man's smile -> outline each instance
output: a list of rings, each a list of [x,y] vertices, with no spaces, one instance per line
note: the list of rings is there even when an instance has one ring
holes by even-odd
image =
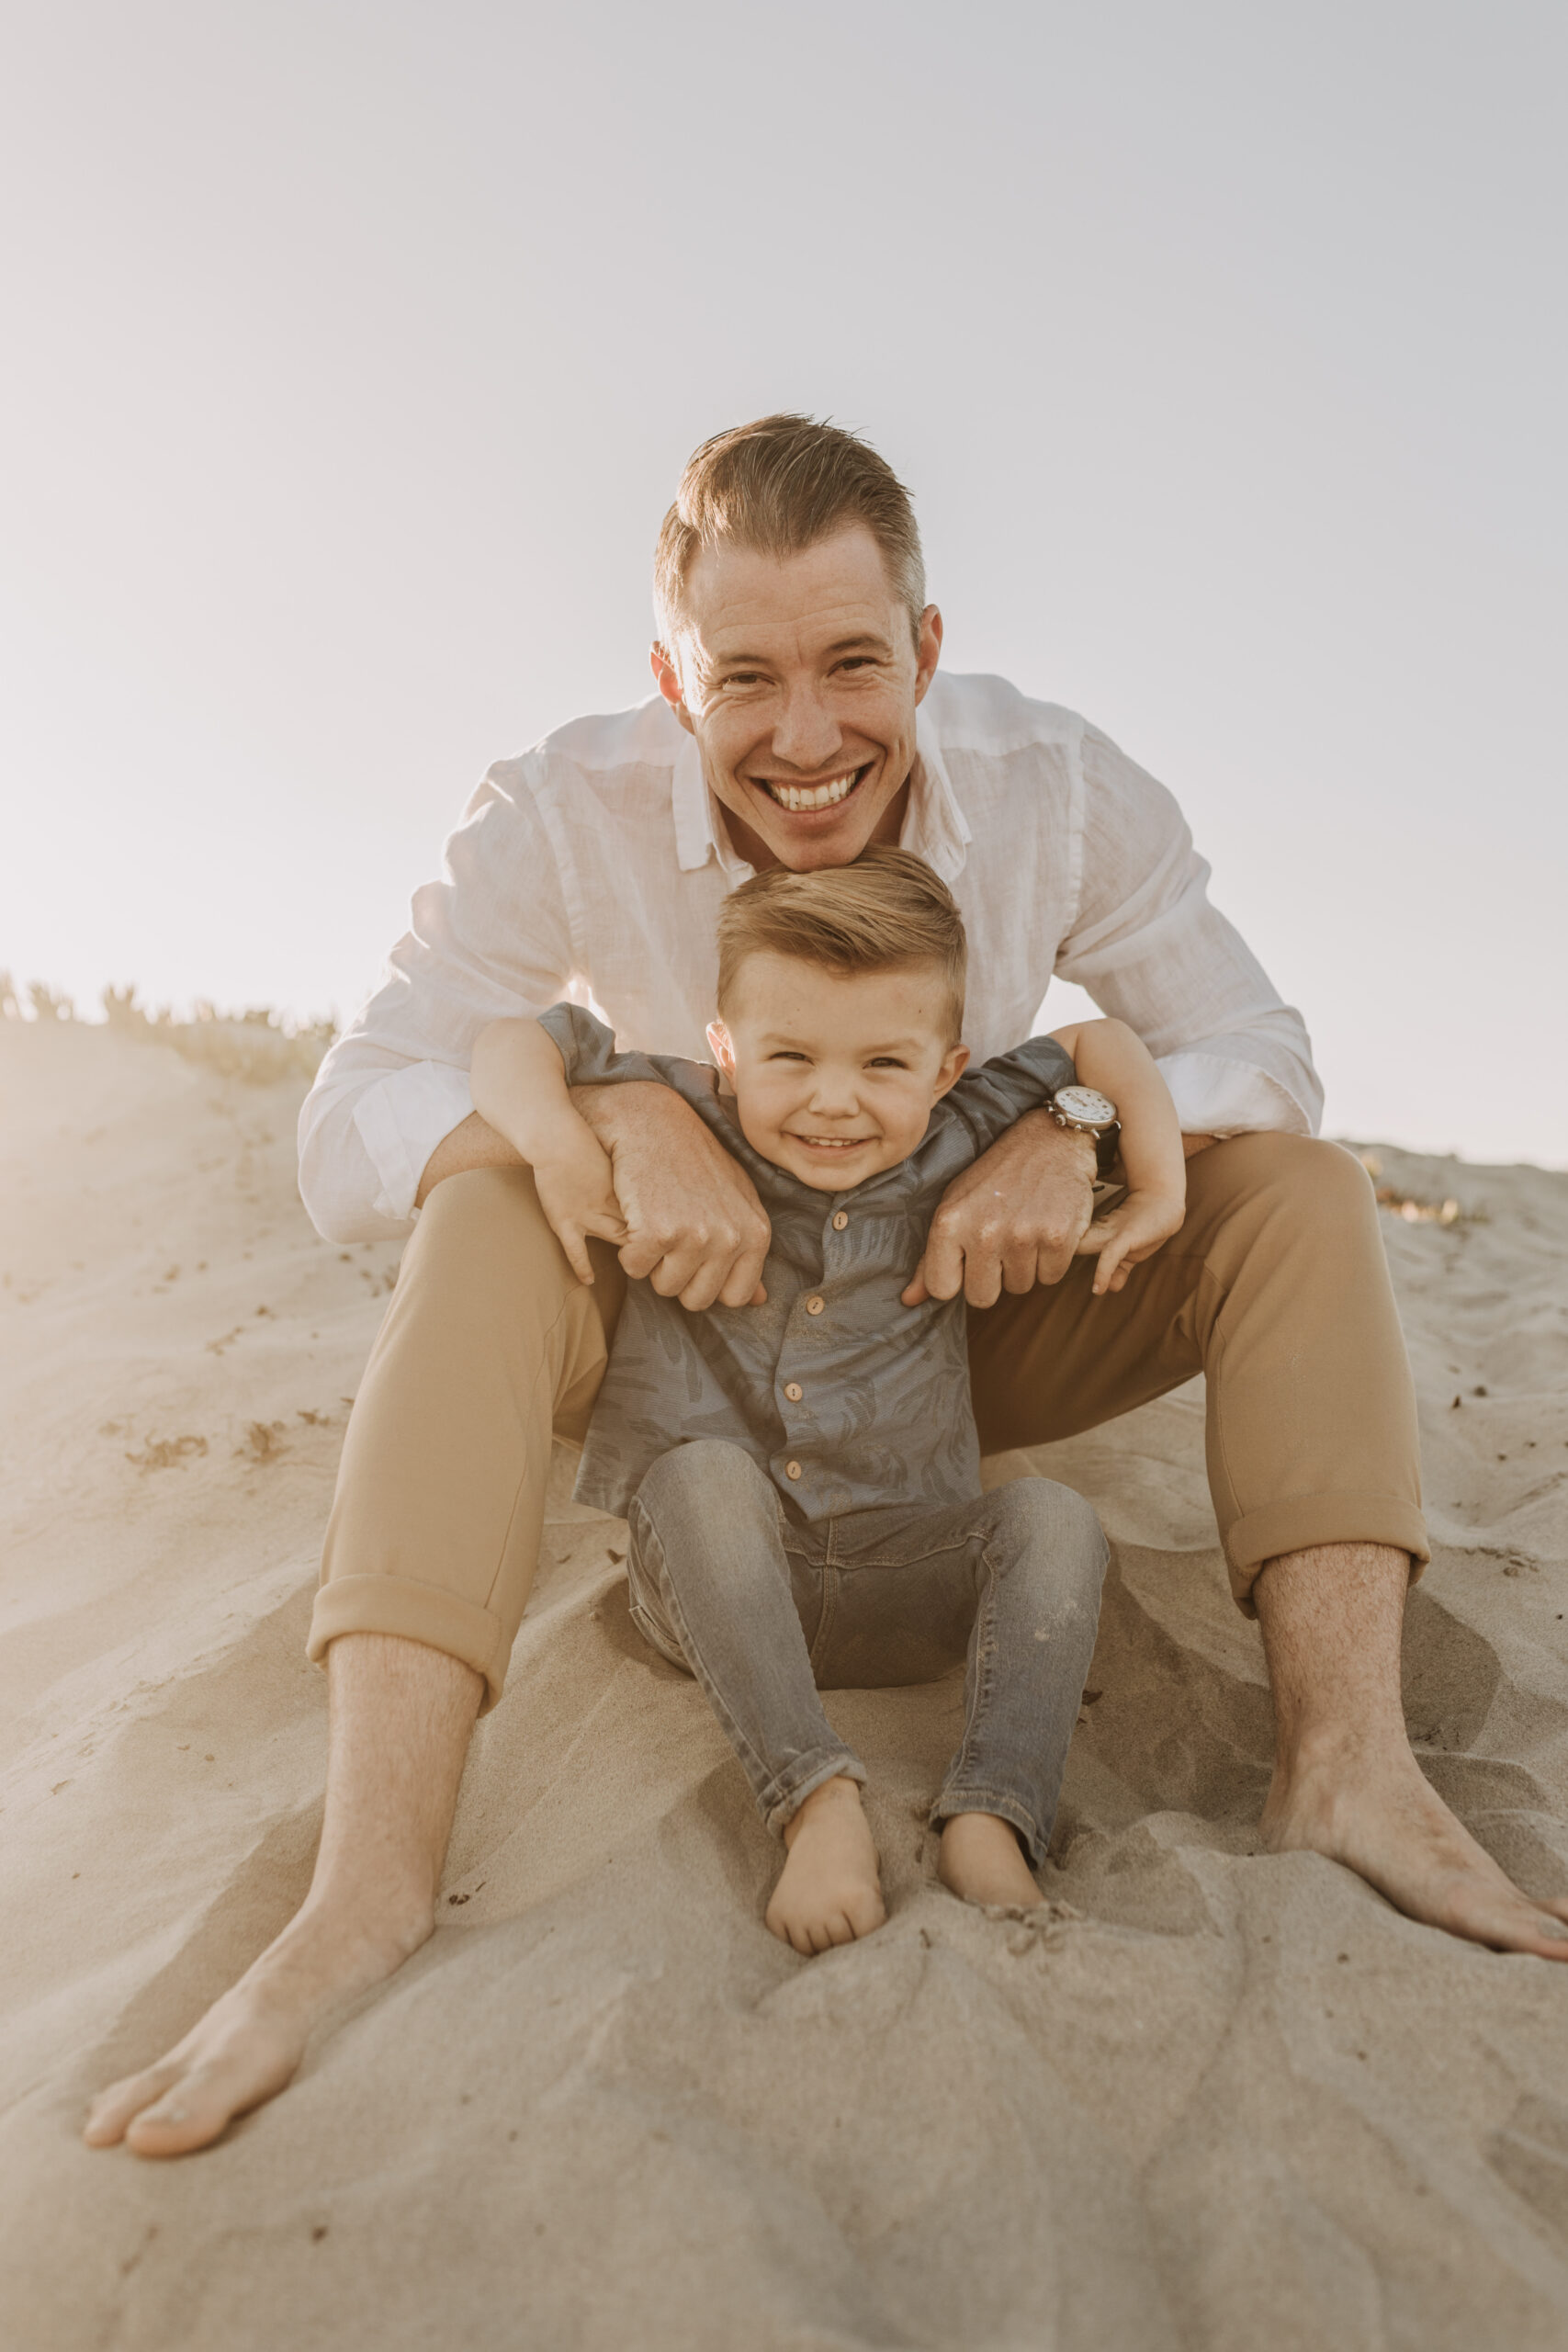
[[[813,786],[796,786],[784,780],[763,776],[750,779],[780,806],[792,813],[808,813],[834,807],[844,801],[870,772],[873,763],[869,763]]]

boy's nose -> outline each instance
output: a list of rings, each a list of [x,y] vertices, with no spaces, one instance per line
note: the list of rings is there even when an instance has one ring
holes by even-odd
[[[813,1114],[828,1119],[847,1120],[858,1115],[859,1104],[854,1089],[847,1080],[835,1080],[831,1075],[818,1071],[809,1106]]]

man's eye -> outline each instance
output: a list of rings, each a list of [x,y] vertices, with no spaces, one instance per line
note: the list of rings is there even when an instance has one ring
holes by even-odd
[[[846,657],[838,666],[841,669],[858,669],[875,666],[874,657]]]

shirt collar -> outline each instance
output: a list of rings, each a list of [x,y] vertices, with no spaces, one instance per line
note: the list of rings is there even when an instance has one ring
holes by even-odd
[[[923,858],[943,880],[951,883],[964,866],[972,832],[953,790],[933,719],[923,704],[916,713],[916,753],[900,845]],[[702,868],[714,856],[733,888],[750,876],[753,869],[732,846],[723,809],[705,782],[699,748],[694,737],[683,733],[672,770],[671,800],[679,865],[684,872]]]

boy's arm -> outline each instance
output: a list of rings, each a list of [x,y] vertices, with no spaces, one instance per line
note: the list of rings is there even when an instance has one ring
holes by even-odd
[[[1185,1215],[1186,1188],[1184,1143],[1172,1097],[1145,1046],[1131,1028],[1116,1019],[1077,1023],[1051,1034],[1071,1057],[1081,1082],[1109,1096],[1116,1103],[1121,1125],[1120,1155],[1128,1187],[1126,1197],[1105,1218],[1096,1218],[1078,1244],[1077,1254],[1099,1256],[1094,1283],[1096,1295],[1121,1290],[1131,1270],[1179,1228]]]
[[[615,1190],[609,1157],[572,1104],[562,1051],[541,1022],[522,1017],[493,1022],[479,1033],[472,1056],[471,1084],[477,1111],[533,1170],[541,1205],[580,1281],[592,1284],[593,1278],[585,1236],[592,1234],[621,1246],[628,1237]]]

